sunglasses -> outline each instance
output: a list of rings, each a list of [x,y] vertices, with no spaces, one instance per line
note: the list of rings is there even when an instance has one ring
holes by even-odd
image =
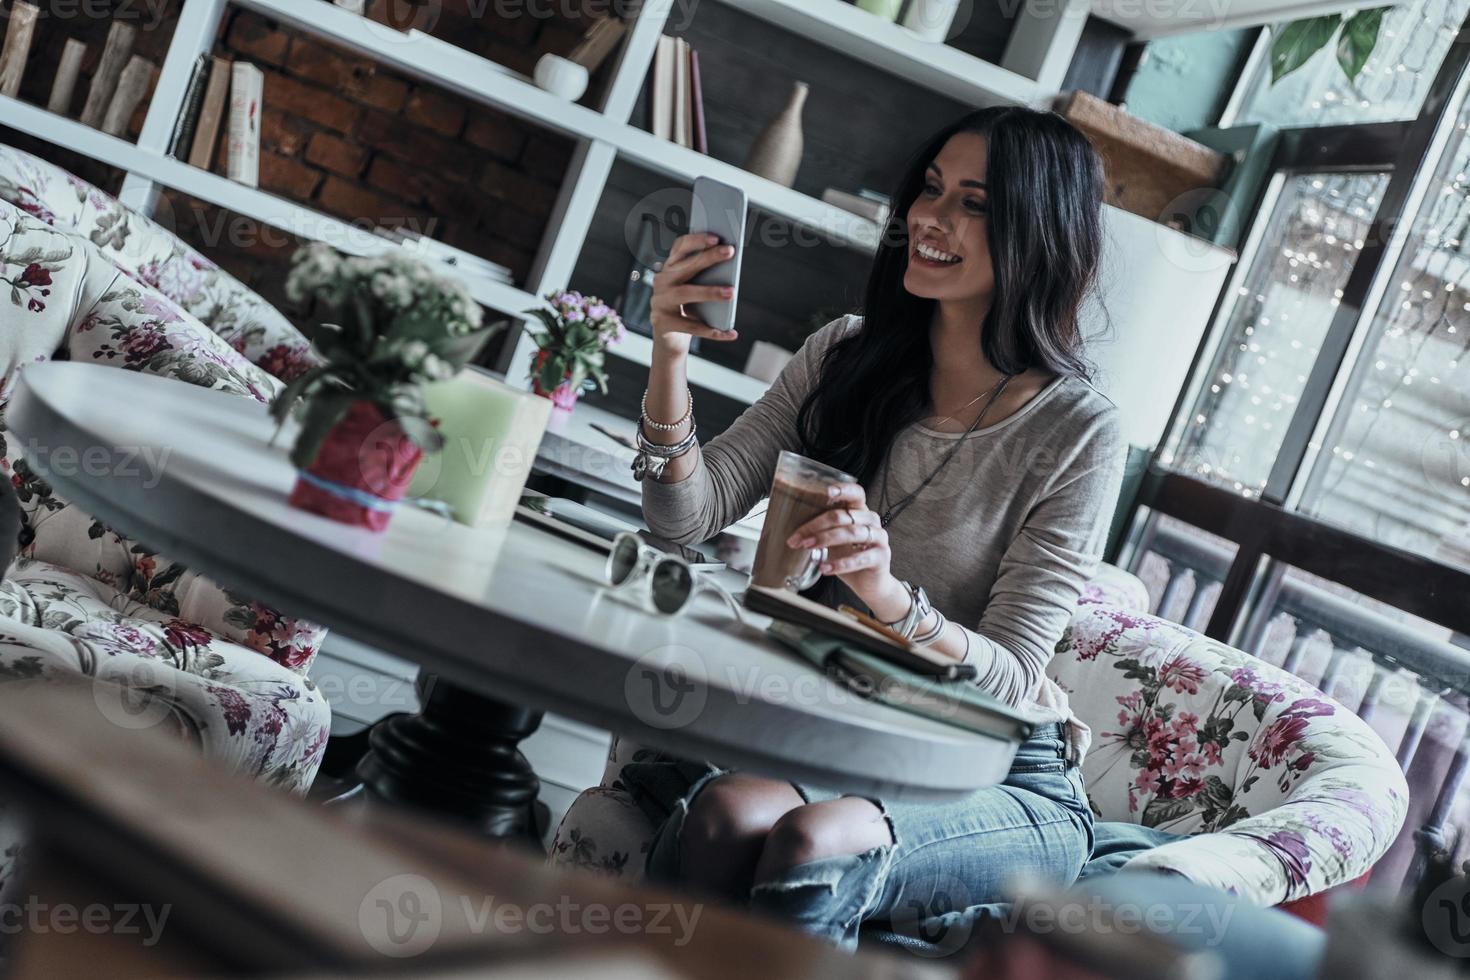
[[[621,532],[615,536],[605,565],[605,579],[616,590],[628,590],[645,609],[665,615],[674,615],[683,611],[699,591],[708,590],[717,593],[729,604],[737,619],[744,621],[739,606],[731,595],[715,581],[699,575],[682,559],[652,546],[632,532]]]

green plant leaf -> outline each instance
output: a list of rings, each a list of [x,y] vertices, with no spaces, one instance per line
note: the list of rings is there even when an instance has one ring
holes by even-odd
[[[303,418],[299,437],[291,453],[291,462],[299,469],[307,469],[314,463],[322,445],[331,430],[346,414],[348,410],[361,396],[354,392],[318,395],[309,402]]]
[[[1270,65],[1273,84],[1304,64],[1331,39],[1341,22],[1341,14],[1334,14],[1293,21],[1276,31],[1270,50]]]
[[[442,448],[444,441],[440,432],[430,421],[420,415],[399,415],[396,420],[410,442],[426,452],[437,452]]]
[[[560,358],[553,356],[548,356],[541,369],[539,380],[542,389],[548,393],[555,390],[563,380],[566,370]]]
[[[1338,38],[1336,54],[1340,66],[1350,81],[1356,80],[1376,46],[1384,13],[1390,8],[1385,7],[1357,11],[1344,24]]]
[[[288,417],[297,403],[327,368],[314,368],[287,384],[270,403],[270,415],[278,423],[284,422]]]
[[[493,330],[486,329],[470,334],[445,338],[434,346],[435,353],[453,366],[457,372],[474,360],[484,348],[493,335]]]

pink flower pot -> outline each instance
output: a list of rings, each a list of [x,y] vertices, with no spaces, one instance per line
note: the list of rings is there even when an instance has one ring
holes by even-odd
[[[395,505],[404,497],[423,453],[406,436],[396,422],[390,421],[370,402],[360,400],[331,430],[310,467],[299,476],[288,500],[290,505],[343,523],[380,532],[388,526]]]

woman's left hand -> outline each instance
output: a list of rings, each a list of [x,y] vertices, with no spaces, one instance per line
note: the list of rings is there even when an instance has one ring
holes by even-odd
[[[891,552],[888,534],[878,514],[867,508],[864,488],[855,484],[838,484],[833,489],[832,508],[798,528],[786,542],[792,548],[827,548],[828,557],[821,567],[822,575],[835,575],[864,601],[879,619],[897,620],[907,612],[909,600],[907,592],[890,571]]]

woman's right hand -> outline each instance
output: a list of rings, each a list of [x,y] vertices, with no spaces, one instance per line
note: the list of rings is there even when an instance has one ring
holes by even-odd
[[[718,341],[736,340],[736,332],[716,329],[682,308],[688,303],[729,300],[735,294],[732,287],[694,285],[689,280],[704,270],[733,256],[733,246],[719,245],[717,236],[702,234],[685,234],[676,240],[665,263],[655,275],[651,311],[655,349],[677,356],[687,355],[693,336]]]

